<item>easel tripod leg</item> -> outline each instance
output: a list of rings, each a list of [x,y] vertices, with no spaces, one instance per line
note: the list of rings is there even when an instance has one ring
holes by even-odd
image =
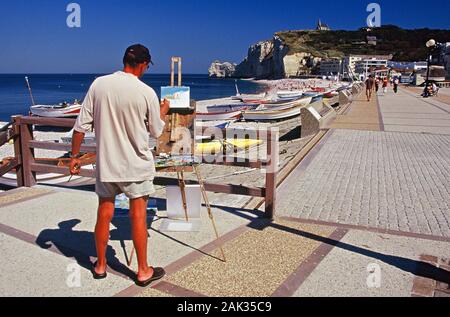
[[[189,221],[187,206],[186,188],[186,185],[183,172],[178,172],[177,174],[178,176],[178,180],[182,198],[183,208],[183,209],[185,213],[185,217],[187,222]]]
[[[208,213],[210,220],[211,220],[214,231],[215,231],[216,239],[219,239],[219,235],[215,221],[212,211],[211,207],[207,194],[202,176],[201,175],[198,166],[194,166],[195,174],[197,175],[198,181],[200,185],[202,194]],[[222,256],[222,260],[223,262],[227,262],[223,248],[220,245],[220,249]]]

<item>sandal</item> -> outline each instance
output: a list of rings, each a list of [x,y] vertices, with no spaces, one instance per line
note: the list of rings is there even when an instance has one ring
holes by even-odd
[[[97,265],[97,263],[96,261],[93,265],[92,271],[93,277],[96,280],[101,280],[107,278],[107,272],[106,272],[102,274],[100,274],[96,273],[95,269]]]
[[[145,281],[138,281],[140,280],[136,279],[136,285],[141,287],[145,287],[149,286],[152,282],[154,282],[163,278],[166,274],[165,270],[163,268],[157,267],[159,268],[153,268],[154,272],[153,276],[147,280]]]

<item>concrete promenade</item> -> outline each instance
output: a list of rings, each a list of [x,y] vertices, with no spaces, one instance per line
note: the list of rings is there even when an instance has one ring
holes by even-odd
[[[279,193],[282,199],[278,207],[278,215],[287,220],[324,225],[334,225],[349,231],[337,246],[322,261],[294,295],[301,296],[351,296],[372,295],[386,296],[395,295],[448,296],[439,287],[448,291],[450,246],[450,105],[431,98],[424,99],[402,88],[397,95],[390,90],[386,95],[379,93],[377,99],[369,103],[362,96],[352,104],[350,111],[339,117],[327,135],[281,186]],[[445,269],[426,276],[421,273],[422,259],[433,259],[435,263],[441,262]],[[370,288],[366,283],[367,273],[374,266],[379,268],[382,282],[380,288]]]
[[[130,296],[149,297],[172,296],[180,297],[201,296],[418,296],[431,297],[450,296],[450,105],[440,100],[418,98],[414,91],[402,88],[396,96],[391,90],[385,95],[380,94],[368,103],[362,94],[338,117],[329,130],[278,188],[277,218],[272,222],[261,219],[261,210],[245,210],[242,199],[228,199],[225,204],[223,196],[212,194],[211,198],[221,237],[216,241],[207,215],[203,214],[203,225],[200,233],[163,233],[158,230],[164,213],[149,216],[149,255],[151,264],[165,267],[168,273],[164,280],[145,289],[137,288],[132,281],[136,260],[129,269],[125,264],[131,252],[131,237],[128,218],[114,218],[108,255],[110,267],[108,280],[93,281],[89,269],[95,258],[93,232],[97,200],[94,193],[41,186],[30,189],[18,189],[0,195],[0,296]],[[219,245],[223,246],[227,259],[227,264],[220,261]],[[166,201],[158,200],[160,210],[164,211]]]

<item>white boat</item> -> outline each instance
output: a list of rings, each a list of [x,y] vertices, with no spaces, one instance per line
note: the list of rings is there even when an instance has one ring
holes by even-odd
[[[226,104],[224,105],[216,105],[208,106],[207,109],[208,113],[222,113],[232,111],[236,111],[241,110],[239,111],[255,109],[259,105],[257,104]]]
[[[272,103],[263,104],[262,106],[265,108],[275,108],[279,109],[292,107],[297,106],[306,106],[311,103],[311,102],[313,98],[312,96],[309,96],[305,97],[284,103],[276,103],[270,104]]]
[[[254,100],[256,99],[258,100],[267,97],[267,93],[253,94],[241,94],[239,88],[237,84],[237,80],[235,81],[236,95],[231,97],[232,100],[236,100],[241,101],[248,99]]]
[[[81,111],[82,105],[77,102],[72,104],[66,103],[62,103],[58,105],[36,105],[31,107],[30,110],[31,114],[35,116],[51,118],[70,118],[77,117]]]
[[[196,115],[196,119],[200,121],[210,121],[231,120],[235,120],[241,118],[242,114],[242,110],[238,110],[236,111],[221,112],[215,113],[197,113]]]
[[[278,98],[281,99],[290,99],[301,98],[303,95],[303,91],[278,91],[277,94]]]
[[[243,112],[243,118],[247,121],[269,121],[284,120],[292,118],[301,115],[301,110],[305,106],[297,105],[298,106],[291,107],[284,109],[279,109],[275,108],[270,110],[262,111],[255,110],[253,111],[247,111]]]

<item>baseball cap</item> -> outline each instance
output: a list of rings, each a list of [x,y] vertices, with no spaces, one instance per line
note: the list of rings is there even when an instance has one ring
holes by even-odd
[[[124,64],[135,65],[135,64],[148,63],[154,65],[148,48],[140,44],[136,44],[127,48],[123,60]]]

